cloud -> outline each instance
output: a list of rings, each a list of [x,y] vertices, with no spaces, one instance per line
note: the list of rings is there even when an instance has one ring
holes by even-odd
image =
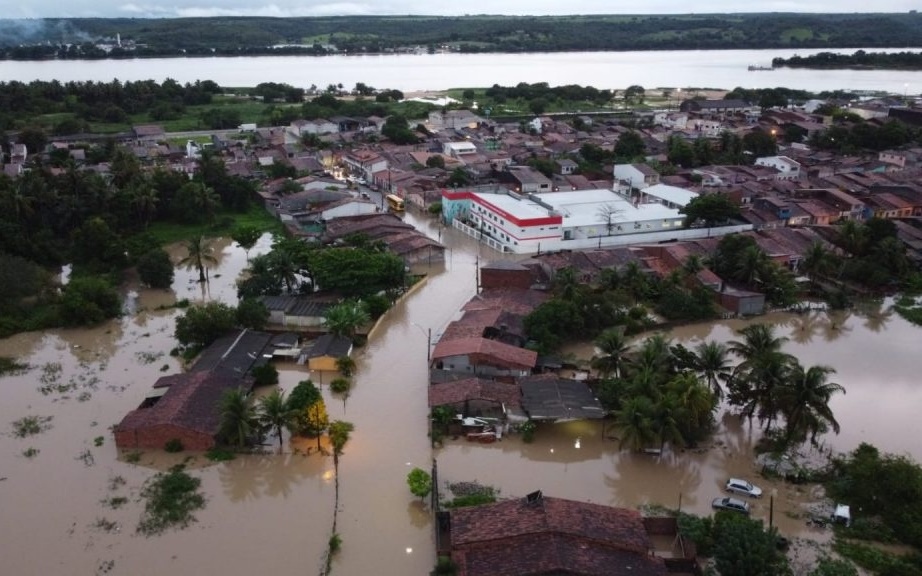
[[[219,6],[202,6],[174,8],[175,16],[186,17],[244,16],[273,17],[299,17],[322,16],[357,15],[368,15],[376,13],[371,6],[365,4],[349,3],[327,3],[314,6],[299,6],[282,7],[274,3],[261,6],[248,6],[236,8],[228,8],[226,2]]]
[[[303,16],[427,14],[432,15],[497,14],[516,15],[585,14],[676,14],[689,12],[689,6],[672,0],[649,0],[643,4],[615,2],[608,0],[504,0],[468,0],[454,3],[425,0],[264,0],[166,0],[162,3],[155,3],[151,0],[69,0],[65,3],[55,0],[30,0],[13,4],[1,16],[5,18],[78,17],[110,17],[119,16],[148,17],[267,16],[278,17]],[[918,0],[884,0],[874,3],[856,0],[770,0],[757,4],[735,0],[712,0],[702,12],[715,13],[769,11],[823,12],[904,12],[917,8]]]

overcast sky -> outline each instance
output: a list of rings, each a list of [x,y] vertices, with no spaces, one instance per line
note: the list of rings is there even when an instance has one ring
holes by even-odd
[[[272,0],[264,2],[257,0],[66,0],[28,0],[16,2],[9,0],[0,18],[86,17],[254,16],[302,16],[424,14],[447,15],[480,14],[539,15],[552,14],[610,14],[615,13],[638,14],[689,13],[689,4],[668,0],[649,0],[645,2],[618,2],[610,0],[467,0],[459,2],[441,2],[429,0]],[[904,12],[920,7],[918,0],[883,0],[876,2],[861,0],[769,0],[762,2],[746,2],[739,0],[713,0],[696,6],[710,13],[739,12]]]

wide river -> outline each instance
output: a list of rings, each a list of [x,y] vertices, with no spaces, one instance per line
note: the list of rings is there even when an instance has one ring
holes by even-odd
[[[713,51],[670,51],[456,54],[385,55],[188,58],[84,61],[0,61],[0,79],[7,81],[57,80],[61,81],[162,80],[172,78],[183,83],[209,79],[223,86],[253,86],[262,82],[279,82],[304,87],[340,84],[351,89],[358,81],[374,87],[414,91],[544,82],[554,85],[580,84],[602,88],[622,89],[628,86],[719,89],[785,87],[815,91],[843,89],[885,91],[896,94],[919,94],[922,90],[922,71],[776,69],[772,71],[747,71],[749,65],[768,66],[773,58],[812,54],[825,50],[717,50]],[[856,49],[824,49],[828,51],[851,53]],[[901,49],[866,49],[870,51],[896,51]]]
[[[241,456],[227,463],[211,464],[199,455],[146,452],[135,465],[116,450],[109,428],[144,398],[156,378],[181,370],[170,355],[177,311],[160,307],[181,298],[236,301],[234,283],[246,265],[245,253],[226,239],[217,240],[210,287],[203,292],[192,271],[179,269],[169,292],[129,288],[130,314],[95,328],[22,334],[0,341],[0,355],[16,356],[33,367],[25,374],[0,379],[0,573],[14,575],[114,574],[130,576],[173,574],[318,574],[332,519],[334,474],[331,458],[306,451],[313,439],[287,440],[280,455],[273,440],[264,455]],[[759,432],[722,410],[714,437],[701,452],[668,453],[658,458],[621,451],[599,424],[578,422],[540,427],[534,443],[526,444],[516,435],[487,446],[453,439],[434,451],[427,437],[427,329],[436,338],[475,292],[475,264],[498,257],[496,253],[453,230],[441,230],[428,219],[407,213],[407,220],[449,246],[445,264],[431,267],[427,281],[390,311],[356,358],[358,368],[351,397],[345,402],[323,386],[331,418],[352,421],[357,427],[341,461],[339,528],[344,545],[332,568],[335,575],[423,576],[434,564],[431,515],[424,504],[409,494],[405,476],[412,466],[426,467],[437,457],[442,482],[477,481],[498,487],[503,497],[516,497],[541,488],[548,495],[629,507],[654,502],[705,515],[728,475],[754,478],[775,497],[775,522],[785,535],[825,540],[830,533],[810,530],[799,517],[816,497],[815,491],[759,478],[752,451]],[[831,404],[843,433],[822,438],[825,448],[846,451],[867,440],[886,450],[922,459],[918,411],[922,398],[916,371],[920,330],[879,304],[847,314],[772,315],[754,320],[777,323],[780,333],[791,338],[786,348],[806,365],[827,364],[838,369],[833,378],[848,390]],[[191,527],[148,539],[134,532],[142,509],[139,490],[155,471],[189,457],[208,501]],[[670,331],[670,337],[691,347],[704,339],[729,340],[745,322],[731,321],[692,325]],[[15,439],[11,422],[28,415],[52,418],[45,433]],[[292,364],[279,364],[284,391],[308,376],[327,385],[333,375],[312,374]],[[591,345],[575,343],[568,351],[586,357],[592,354]],[[768,518],[767,498],[755,504],[755,517]],[[252,256],[269,250],[268,235],[252,251]],[[128,500],[116,509],[106,502],[119,496]],[[174,262],[185,254],[173,249]]]

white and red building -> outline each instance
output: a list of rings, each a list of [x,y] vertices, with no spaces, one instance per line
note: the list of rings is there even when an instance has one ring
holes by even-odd
[[[627,199],[610,190],[598,189],[523,195],[517,194],[501,188],[485,189],[442,190],[443,219],[448,223],[502,252],[523,253],[620,245],[716,235],[727,232],[751,229],[751,225],[733,226],[717,229],[682,229],[684,217],[677,208],[657,202],[641,203]]]

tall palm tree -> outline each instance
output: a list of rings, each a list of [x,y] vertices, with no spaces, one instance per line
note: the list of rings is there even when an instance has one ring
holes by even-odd
[[[667,443],[674,446],[681,447],[686,444],[681,425],[685,419],[680,403],[675,395],[667,393],[662,396],[654,403],[651,418],[653,429],[660,444],[660,450],[664,448]]]
[[[246,395],[240,387],[225,391],[219,405],[220,413],[220,436],[229,444],[233,446],[242,447],[247,444],[258,426],[258,422],[255,410],[249,403]]]
[[[206,283],[205,264],[216,264],[217,261],[213,254],[213,248],[209,240],[204,237],[204,235],[200,235],[185,242],[185,246],[187,250],[187,256],[180,261],[180,264],[188,268],[197,268],[199,272],[199,283]]]
[[[828,405],[832,396],[839,392],[845,393],[845,389],[840,384],[828,382],[829,375],[836,372],[833,368],[826,366],[812,366],[807,369],[795,361],[791,367],[789,377],[785,385],[779,390],[779,400],[786,423],[785,437],[788,442],[809,436],[810,442],[815,445],[817,435],[825,431],[830,426],[835,433],[840,433],[840,426]]]
[[[275,429],[278,436],[280,453],[283,447],[283,441],[282,428],[292,428],[298,416],[298,412],[290,407],[284,393],[277,389],[259,400],[259,411],[258,418],[261,425],[269,429]]]
[[[613,327],[603,331],[593,344],[600,350],[601,354],[593,358],[591,362],[592,367],[605,377],[610,376],[619,377],[621,372],[622,365],[624,362],[629,349],[625,339],[623,327]]]
[[[625,401],[620,410],[615,413],[615,426],[618,431],[621,447],[633,450],[641,450],[651,445],[657,438],[654,428],[653,417],[654,406],[650,399],[643,396],[635,396]]]
[[[733,373],[728,356],[728,349],[724,344],[714,341],[699,343],[695,351],[697,372],[704,378],[708,386],[716,398],[721,399],[724,393],[721,382],[727,382]]]
[[[747,326],[737,332],[740,336],[744,336],[742,340],[734,340],[729,342],[729,351],[741,358],[741,366],[754,362],[761,356],[776,352],[780,352],[783,345],[789,339],[776,336],[774,326],[770,324],[759,323]]]

